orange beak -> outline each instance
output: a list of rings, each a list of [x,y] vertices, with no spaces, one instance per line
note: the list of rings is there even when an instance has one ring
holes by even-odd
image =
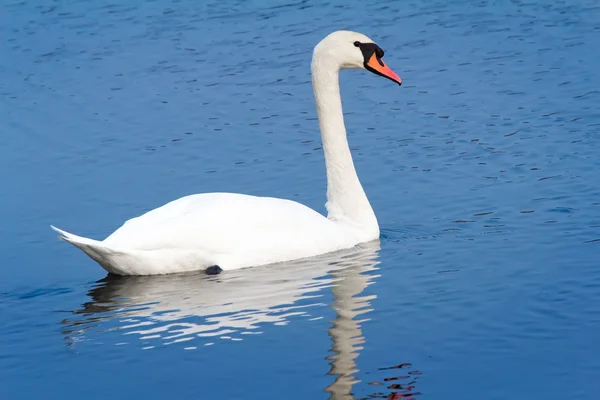
[[[402,81],[400,77],[385,64],[382,59],[377,57],[375,53],[374,53],[366,64],[367,69],[377,74],[385,77],[401,85]]]

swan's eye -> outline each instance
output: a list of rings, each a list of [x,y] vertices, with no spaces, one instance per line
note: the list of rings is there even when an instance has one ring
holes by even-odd
[[[362,44],[358,41],[355,41],[354,44],[355,47],[358,47]]]

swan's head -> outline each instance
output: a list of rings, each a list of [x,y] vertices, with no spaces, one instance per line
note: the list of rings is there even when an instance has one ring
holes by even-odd
[[[331,33],[318,43],[314,50],[313,57],[313,64],[334,64],[340,69],[366,69],[376,74],[387,78],[401,85],[401,78],[383,62],[384,51],[372,40],[366,36],[360,33],[342,30]]]

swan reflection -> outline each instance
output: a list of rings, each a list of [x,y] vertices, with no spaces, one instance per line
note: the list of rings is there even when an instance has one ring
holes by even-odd
[[[197,339],[205,336],[201,345],[211,344],[211,338],[241,340],[247,334],[259,333],[263,324],[286,325],[292,317],[320,318],[318,308],[329,306],[324,299],[325,289],[331,287],[340,304],[333,307],[338,313],[349,314],[362,313],[352,307],[363,307],[362,303],[348,300],[351,296],[359,293],[374,280],[375,275],[366,273],[376,268],[379,242],[375,241],[344,251],[285,264],[230,271],[217,276],[207,276],[203,274],[183,274],[159,276],[119,277],[110,275],[99,281],[88,293],[91,300],[73,312],[73,316],[63,321],[63,333],[71,345],[87,340],[96,340],[100,331],[118,331],[127,336],[121,338],[125,342],[130,342],[131,337],[136,337],[149,347]]]
[[[215,276],[200,274],[185,274],[144,277],[106,277],[87,293],[91,300],[73,312],[73,316],[63,321],[63,332],[72,347],[80,342],[97,340],[108,343],[102,333],[117,333],[119,338],[114,344],[132,343],[132,336],[144,349],[180,342],[185,349],[195,349],[199,346],[213,344],[217,339],[242,340],[244,335],[261,333],[261,327],[268,324],[285,325],[293,318],[320,319],[329,302],[324,299],[326,289],[331,288],[336,316],[327,330],[332,342],[328,359],[333,381],[326,389],[331,399],[353,399],[352,388],[358,381],[356,359],[365,341],[360,328],[371,308],[371,302],[377,296],[364,294],[364,289],[375,282],[380,244],[377,240],[345,251],[286,264],[232,271]],[[408,386],[402,397],[409,395],[413,386]]]

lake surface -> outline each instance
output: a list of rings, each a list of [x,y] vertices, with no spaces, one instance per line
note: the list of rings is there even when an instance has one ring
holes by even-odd
[[[0,60],[0,184],[2,277],[0,284],[0,399],[103,399],[107,398],[288,399],[597,399],[600,381],[600,9],[596,1],[332,1],[328,2],[238,1],[4,1]],[[112,278],[81,252],[56,238],[49,225],[101,240],[126,220],[183,195],[199,192],[226,191],[291,198],[324,212],[325,171],[310,79],[310,52],[322,37],[337,29],[358,30],[373,38],[386,52],[386,63],[404,79],[401,87],[365,71],[345,71],[340,75],[346,123],[358,173],[378,217],[382,240],[343,252],[294,263],[227,272],[211,277],[195,274],[154,277]]]

